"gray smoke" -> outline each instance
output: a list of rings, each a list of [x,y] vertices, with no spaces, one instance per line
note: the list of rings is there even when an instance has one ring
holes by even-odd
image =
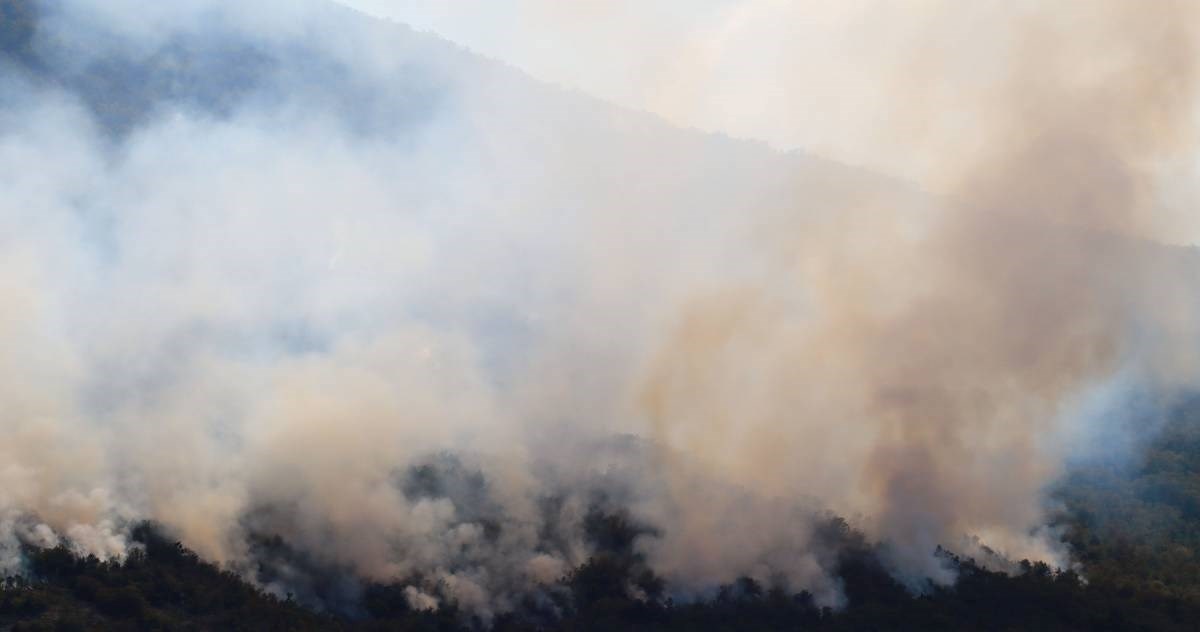
[[[19,546],[67,543],[80,552],[122,558],[133,524],[152,519],[200,554],[274,590],[353,599],[354,581],[405,581],[414,607],[435,607],[448,599],[484,616],[509,609],[591,555],[587,523],[596,505],[618,508],[648,527],[634,546],[681,590],[701,590],[743,575],[812,591],[823,605],[842,600],[814,524],[826,509],[848,516],[886,543],[900,577],[950,581],[932,551],[976,538],[1001,553],[1065,562],[1045,524],[1043,491],[1094,427],[1073,405],[1120,378],[1161,399],[1195,382],[1194,261],[1148,241],[1160,237],[1157,191],[1164,164],[1191,149],[1192,55],[1187,5],[1106,3],[1014,17],[1015,40],[978,111],[981,145],[933,159],[952,193],[934,198],[882,177],[765,146],[674,129],[653,118],[545,86],[434,38],[316,2],[235,4],[205,0],[145,8],[139,3],[72,0],[47,5],[22,54],[6,59],[0,86],[0,396],[0,562],[9,573],[20,568]],[[910,75],[935,83],[949,78],[917,50]],[[896,99],[919,99],[925,88],[916,81]]]

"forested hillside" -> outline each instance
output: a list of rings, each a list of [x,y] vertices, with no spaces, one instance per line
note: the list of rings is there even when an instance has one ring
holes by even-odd
[[[136,532],[142,547],[123,564],[76,558],[67,549],[29,550],[30,575],[7,578],[0,601],[0,620],[18,630],[150,629],[409,630],[745,630],[1195,630],[1200,621],[1200,520],[1200,409],[1194,405],[1179,412],[1145,455],[1132,464],[1075,470],[1055,494],[1065,506],[1060,520],[1078,569],[1054,569],[1025,561],[1015,576],[984,570],[971,561],[943,552],[961,576],[954,588],[930,588],[918,597],[892,579],[880,563],[872,545],[840,519],[830,516],[821,537],[839,553],[838,572],[849,603],[841,610],[815,607],[809,594],[787,594],[744,579],[697,601],[675,601],[670,588],[642,563],[632,544],[640,529],[619,515],[595,515],[590,533],[600,553],[565,576],[551,592],[552,602],[531,602],[488,623],[445,606],[436,613],[413,611],[400,584],[366,586],[359,609],[340,613],[316,612],[264,593],[197,557],[147,524]]]
[[[1,463],[0,538],[0,630],[1200,630],[1200,399],[1182,403],[1162,423],[1124,424],[1121,450],[1081,450],[1048,490],[1041,483],[1061,462],[1032,456],[1042,425],[978,451],[980,437],[1028,421],[1000,395],[1037,400],[1046,374],[1051,405],[1112,372],[1079,370],[1093,347],[1109,352],[1146,297],[1166,301],[1195,275],[1195,251],[1016,216],[947,233],[951,248],[928,257],[933,300],[913,305],[948,310],[967,357],[986,367],[966,387],[913,379],[913,365],[953,382],[958,351],[918,308],[900,325],[866,308],[871,290],[927,281],[918,274],[894,285],[862,263],[905,240],[913,225],[878,217],[918,217],[932,197],[901,181],[803,154],[691,131],[540,82],[435,38],[313,0],[319,28],[262,33],[218,20],[123,39],[120,20],[92,24],[49,0],[0,0],[0,140],[15,201],[0,207],[2,261],[0,287],[24,312],[0,315],[0,343],[17,347],[0,401]],[[917,574],[933,567],[953,583],[917,579],[845,512],[773,506],[810,479],[829,477],[825,507],[865,492],[902,524],[895,533],[936,534],[959,525],[954,505],[1003,486],[1011,463],[1034,472],[1010,496],[1066,547],[1068,568],[1001,557],[983,543],[966,553],[949,541],[906,553]],[[843,457],[825,453],[863,408],[916,423],[941,415],[903,454],[863,443]],[[836,323],[812,336],[822,362],[800,371],[797,333],[810,315],[801,272],[830,285],[825,296],[870,337],[863,344]],[[626,433],[627,392],[656,417],[652,438]],[[802,379],[842,387],[845,402],[794,396]],[[1018,533],[1029,526],[990,506],[968,518]],[[653,546],[699,522],[673,558]],[[719,581],[682,586],[693,568],[723,573]],[[926,348],[945,354],[943,364],[904,364]],[[1158,274],[1172,281],[1142,292],[1130,281]],[[1029,305],[1056,310],[1054,324],[1029,315]],[[971,470],[972,484],[931,485]],[[996,336],[982,351],[972,346],[981,331]],[[954,457],[925,470],[945,449]],[[910,344],[886,344],[918,330]],[[1158,319],[1132,319],[1151,331]]]

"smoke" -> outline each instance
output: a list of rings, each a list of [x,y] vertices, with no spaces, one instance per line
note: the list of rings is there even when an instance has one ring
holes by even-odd
[[[1041,492],[1061,472],[1070,441],[1065,402],[1088,387],[1127,371],[1158,400],[1195,381],[1196,303],[1184,257],[1142,241],[1162,236],[1164,216],[1157,203],[1155,173],[1192,147],[1195,74],[1191,7],[1178,2],[1153,8],[1111,2],[1025,16],[999,85],[972,109],[982,128],[970,135],[984,142],[940,156],[944,182],[957,182],[943,207],[922,219],[882,217],[871,208],[846,208],[828,225],[814,227],[787,218],[774,227],[775,266],[760,282],[737,286],[693,300],[650,367],[642,396],[662,441],[779,495],[807,494],[833,501],[840,511],[862,513],[889,545],[901,572],[948,582],[930,551],[972,533],[1010,555],[1057,559],[1053,535],[1044,533]],[[920,55],[910,76],[918,83],[897,98],[918,99],[945,76],[934,61]],[[1072,427],[1081,437],[1093,430],[1086,423]],[[789,304],[800,287],[803,305]]]
[[[358,581],[401,582],[416,609],[452,601],[486,618],[547,587],[594,552],[588,516],[597,509],[625,512],[643,528],[631,546],[680,591],[701,591],[743,574],[813,592],[821,604],[840,604],[834,560],[815,524],[829,510],[850,517],[886,545],[897,574],[913,582],[952,580],[933,555],[937,545],[969,548],[972,537],[1005,554],[1066,562],[1044,526],[1044,490],[1096,428],[1077,403],[1120,377],[1157,402],[1195,382],[1194,258],[1154,243],[1179,227],[1161,210],[1160,181],[1193,147],[1193,36],[1184,4],[1094,3],[1051,14],[1020,7],[998,24],[1010,45],[977,50],[995,84],[970,94],[975,127],[959,148],[932,156],[941,197],[816,158],[671,128],[656,119],[547,87],[433,38],[317,3],[266,3],[243,9],[205,0],[156,8],[147,23],[131,4],[72,0],[46,6],[23,54],[5,61],[0,98],[0,429],[0,562],[7,573],[20,568],[19,546],[68,543],[80,552],[121,558],[135,524],[152,519],[199,553],[274,591],[335,607],[355,600]],[[955,87],[942,56],[914,50],[899,101]]]

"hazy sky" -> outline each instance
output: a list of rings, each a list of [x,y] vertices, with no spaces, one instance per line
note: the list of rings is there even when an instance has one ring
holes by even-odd
[[[896,51],[911,48],[943,2],[932,0],[818,2],[809,0],[585,0],[574,2],[541,0],[341,0],[354,8],[436,33],[489,56],[509,62],[542,79],[570,86],[624,105],[657,113],[678,124],[764,140],[782,149],[803,149],[915,177],[910,156],[883,152],[868,120],[889,126],[890,86],[878,78],[895,75]]]
[[[995,104],[997,90],[1023,49],[1023,24],[1048,10],[1036,0],[984,0],[969,3],[939,0],[339,0],[356,9],[436,33],[476,51],[514,65],[543,80],[570,86],[617,103],[657,114],[678,125],[766,141],[776,148],[808,152],[906,179],[932,191],[946,191],[960,174],[946,172],[944,156],[956,154],[964,165],[993,140],[978,135]],[[1200,195],[1195,184],[1200,162],[1194,153],[1161,181],[1160,201],[1172,216],[1173,240],[1188,242],[1197,238],[1189,202]],[[1078,77],[1104,71],[1103,63],[1076,56]],[[1064,48],[1081,45],[1078,41],[1061,39]],[[1068,18],[1059,25],[1072,29]]]

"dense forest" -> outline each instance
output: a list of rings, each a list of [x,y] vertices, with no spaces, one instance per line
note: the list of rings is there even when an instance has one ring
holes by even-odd
[[[593,514],[588,530],[597,554],[546,590],[547,598],[486,622],[446,606],[436,612],[412,610],[400,584],[366,586],[356,607],[341,613],[319,612],[268,594],[196,556],[148,524],[135,531],[141,547],[123,563],[77,558],[67,549],[28,550],[29,576],[7,578],[0,599],[0,621],[16,630],[152,629],[409,630],[712,630],[1017,629],[1192,630],[1200,623],[1200,409],[1195,404],[1173,417],[1147,451],[1133,463],[1078,466],[1054,493],[1062,508],[1057,519],[1079,568],[1063,570],[1024,561],[1015,575],[989,571],[946,550],[941,553],[959,572],[959,581],[951,588],[929,586],[918,596],[894,580],[881,563],[875,546],[843,520],[830,516],[820,536],[838,555],[838,574],[849,604],[843,609],[817,608],[808,593],[791,594],[744,579],[723,587],[707,599],[678,601],[635,552],[634,539],[644,530],[620,514]]]

